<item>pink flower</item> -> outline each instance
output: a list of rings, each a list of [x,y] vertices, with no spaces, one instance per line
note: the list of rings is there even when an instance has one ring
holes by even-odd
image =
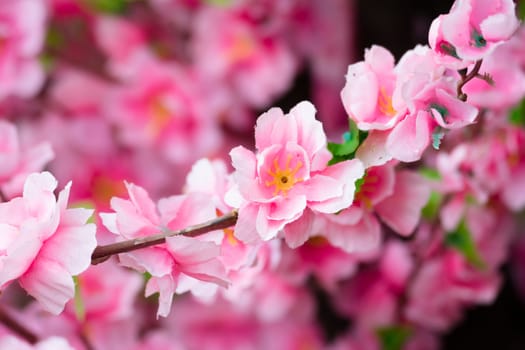
[[[0,120],[0,187],[4,196],[11,198],[21,194],[24,182],[30,173],[42,170],[45,164],[49,162],[54,156],[51,146],[47,142],[43,142],[29,149],[21,144],[17,130],[14,125],[6,121]]]
[[[373,254],[378,251],[381,240],[381,225],[379,219],[397,233],[403,236],[408,236],[414,231],[419,221],[421,210],[427,202],[430,194],[430,186],[421,176],[414,172],[406,170],[394,172],[395,162],[391,162],[386,165],[368,168],[358,191],[355,195],[354,202],[350,207],[335,214],[315,214],[308,210],[301,218],[288,225],[284,229],[284,235],[289,246],[296,247],[302,244],[309,238],[313,236],[320,236],[327,239],[332,245],[339,248],[348,253]]]
[[[131,317],[134,311],[133,306],[136,297],[143,284],[143,280],[141,276],[130,270],[117,266],[113,260],[101,264],[92,266],[77,278],[78,297],[82,304],[82,313],[79,321],[90,324],[121,320]],[[66,310],[72,315],[76,313],[74,302],[70,302]]]
[[[211,161],[205,158],[203,158],[194,163],[190,171],[187,176],[184,188],[186,193],[193,193],[197,192],[204,193],[210,196],[214,206],[223,214],[225,214],[233,209],[225,203],[224,198],[230,187],[233,186],[233,181],[228,173],[225,162],[221,160],[215,160]]]
[[[96,76],[76,69],[64,69],[54,70],[53,81],[50,91],[50,96],[53,103],[60,107],[75,115],[84,115],[97,116],[101,115],[104,99],[109,91],[110,84]]]
[[[147,48],[147,43],[145,34],[141,28],[133,24],[132,22],[116,16],[96,16],[93,31],[98,45],[108,57],[108,70],[117,77],[128,78],[134,74],[141,65],[146,63],[153,55]]]
[[[217,160],[211,161],[207,159],[201,159],[195,163],[187,177],[184,189],[186,193],[203,193],[208,196],[215,207],[218,215],[223,215],[234,210],[225,201],[225,196],[228,190],[234,185],[232,177],[227,171],[226,164],[221,160]],[[235,237],[233,229],[229,228],[223,230],[224,235],[221,246],[221,254],[220,259],[229,271],[235,271],[246,264],[253,256],[258,247],[256,246],[245,244]]]
[[[271,25],[263,26],[241,10],[218,8],[209,6],[202,9],[194,18],[193,55],[198,68],[205,76],[221,82],[221,85],[231,87],[240,98],[252,106],[261,108],[269,104],[271,100],[286,90],[292,81],[296,70],[297,62],[292,52],[282,38],[271,30]]]
[[[204,349],[211,350],[234,349],[244,349],[248,350],[263,349],[288,350],[313,349],[322,349],[319,331],[313,321],[313,310],[309,304],[303,304],[300,309],[293,313],[288,314],[286,318],[277,320],[259,320],[254,313],[249,310],[243,310],[221,299],[211,305],[202,305],[190,299],[181,298],[174,306],[174,312],[168,321],[170,334],[183,344],[185,349]]]
[[[356,156],[369,166],[380,165],[393,158],[405,162],[418,161],[430,144],[440,141],[444,134],[444,129],[457,129],[473,123],[478,113],[478,109],[456,98],[457,87],[460,77],[458,73],[437,63],[435,53],[427,47],[418,46],[405,54],[394,69],[393,55],[381,47],[373,47],[366,52],[365,61],[349,66],[346,85],[341,94],[342,99],[350,118],[356,122],[359,129],[368,130],[370,134],[357,151]]]
[[[404,291],[414,268],[413,259],[407,246],[398,241],[390,241],[385,247],[381,254],[381,258],[377,267],[361,271],[356,277],[345,282],[341,289],[337,292],[335,300],[338,309],[354,318],[358,327],[375,328],[396,323],[398,317],[397,310],[398,299]]]
[[[300,218],[307,207],[316,212],[325,213],[333,213],[348,207],[352,202],[355,189],[355,181],[363,175],[364,170],[360,160],[345,161],[328,167],[327,163],[331,157],[326,147],[327,141],[320,122],[315,120],[315,109],[310,102],[301,102],[286,115],[278,108],[271,109],[258,119],[255,134],[257,153],[255,154],[241,146],[234,148],[230,153],[235,171],[234,175],[240,196],[236,198],[239,208],[239,219],[235,228],[235,235],[244,241],[253,241],[259,239],[268,240],[273,238],[288,224]]]
[[[442,138],[438,134],[444,129],[457,129],[473,123],[478,115],[478,109],[456,98],[454,88],[444,80],[430,85],[422,86],[415,80],[411,80],[404,89],[415,91],[421,90],[414,96],[413,105],[414,110],[408,113],[392,130],[386,139],[386,151],[394,158],[404,162],[411,162],[419,160],[430,143],[437,137]]]
[[[23,97],[31,97],[39,90],[45,78],[43,70],[37,58],[44,42],[46,13],[45,0],[4,0],[0,6],[0,82],[0,100],[12,95]]]
[[[470,207],[466,214],[465,221],[473,241],[483,263],[483,268],[473,266],[459,251],[446,247],[439,255],[431,257],[424,261],[414,278],[408,293],[409,299],[405,313],[406,317],[412,322],[433,330],[442,331],[449,329],[460,319],[465,307],[474,304],[491,304],[496,297],[501,283],[501,277],[498,272],[501,265],[505,262],[514,227],[509,215],[499,207],[494,209],[485,207]]]
[[[141,66],[131,79],[127,80],[123,85],[111,92],[107,100],[107,116],[116,126],[119,140],[125,145],[134,149],[151,149],[159,152],[168,160],[176,164],[191,162],[197,158],[213,153],[221,142],[221,137],[214,119],[210,118],[207,101],[201,94],[194,72],[190,71],[185,67],[177,65],[168,65],[151,60]]]
[[[359,129],[364,130],[371,130],[375,129],[380,130],[390,129],[397,121],[399,114],[403,112],[402,107],[397,105],[397,101],[392,100],[397,77],[394,73],[394,58],[390,52],[384,48],[379,46],[373,46],[365,52],[365,61],[356,63],[349,66],[346,76],[346,83],[341,93],[342,102],[349,117],[356,122]]]
[[[146,271],[152,275],[146,286],[146,296],[159,292],[159,303],[158,316],[167,316],[171,308],[173,294],[190,291],[195,295],[202,298],[208,298],[216,293],[217,285],[224,286],[228,284],[225,268],[218,258],[220,254],[220,246],[214,242],[222,241],[222,234],[213,232],[197,237],[174,236],[166,239],[166,243],[119,255],[122,264],[142,272]],[[162,199],[158,203],[157,208],[145,190],[133,184],[126,184],[130,199],[112,198],[111,207],[116,213],[102,213],[101,217],[104,225],[112,232],[118,235],[123,239],[130,239],[142,237],[162,232],[178,230],[188,226],[202,223],[216,217],[215,208],[205,195],[196,193],[187,195],[174,196]]]
[[[0,243],[0,288],[4,288],[16,278],[25,290],[39,301],[46,310],[55,314],[62,312],[66,302],[74,296],[74,286],[72,275],[76,275],[87,269],[91,262],[91,255],[96,245],[95,224],[85,224],[93,211],[81,208],[67,209],[70,183],[60,193],[57,200],[53,193],[58,183],[50,173],[44,172],[39,174],[31,174],[25,182],[23,196],[0,204],[0,224],[3,234]]]
[[[468,95],[468,102],[478,107],[496,110],[505,110],[512,107],[521,101],[525,95],[525,72],[519,61],[522,58],[512,51],[512,46],[510,42],[500,46],[483,59],[482,69],[482,73],[491,75],[492,84],[482,79],[475,79],[466,84],[463,90]]]
[[[310,239],[304,244],[297,249],[291,251],[298,255],[300,266],[306,266],[325,289],[332,292],[337,290],[340,282],[354,275],[357,271],[359,262],[368,261],[376,257],[371,254],[369,256],[354,254],[349,254],[331,244],[329,241],[321,236],[317,236]]]
[[[450,56],[461,60],[472,61],[482,59],[497,46],[510,38],[520,24],[515,13],[515,4],[513,0],[495,0],[491,1],[475,0],[457,0],[448,14],[440,16],[434,20],[429,32],[429,44],[438,53],[444,56]]]

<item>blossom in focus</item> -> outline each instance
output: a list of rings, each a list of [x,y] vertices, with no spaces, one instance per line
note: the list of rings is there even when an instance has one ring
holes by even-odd
[[[355,189],[355,181],[364,174],[363,164],[357,159],[341,162],[331,166],[326,165],[332,156],[326,148],[327,142],[321,123],[315,119],[315,108],[310,102],[301,102],[286,115],[279,108],[273,108],[259,117],[255,131],[257,153],[253,153],[241,146],[234,148],[230,153],[235,170],[234,178],[238,186],[238,193],[229,192],[230,201],[235,201],[235,206],[239,207],[239,219],[235,227],[235,235],[243,241],[268,240],[274,238],[288,224],[300,218],[306,208],[321,213],[334,213],[347,207],[352,203]]]
[[[15,280],[49,312],[57,314],[62,311],[66,302],[74,296],[74,284],[72,275],[78,275],[89,267],[92,253],[96,246],[95,231],[95,224],[85,224],[92,214],[91,210],[81,208],[67,209],[70,185],[60,192],[57,199],[53,192],[57,186],[57,181],[49,172],[30,174],[25,183],[22,197],[17,197],[8,202],[0,203],[0,224],[2,235],[0,242],[0,288],[3,289]]]
[[[396,82],[396,76],[394,72],[394,56],[386,49],[379,46],[373,46],[365,52],[365,60],[348,66],[345,86],[341,92],[341,98],[346,111],[350,118],[356,122],[360,130],[382,130],[389,129],[396,124],[399,115],[402,111],[397,101],[393,101],[393,95]]]
[[[197,297],[208,298],[216,292],[218,285],[226,287],[228,283],[225,268],[219,259],[220,247],[217,243],[222,240],[222,233],[212,232],[198,237],[174,236],[166,238],[166,243],[122,254],[119,256],[121,264],[142,272],[147,272],[152,275],[146,286],[146,296],[159,292],[158,316],[167,316],[170,312],[173,294],[190,291]],[[138,238],[169,231],[174,231],[210,220],[216,217],[215,207],[206,195],[197,193],[169,197],[161,199],[156,206],[144,189],[132,184],[126,184],[130,199],[113,198],[110,204],[115,213],[104,213],[100,215],[104,224],[109,231],[120,236],[121,240]]]

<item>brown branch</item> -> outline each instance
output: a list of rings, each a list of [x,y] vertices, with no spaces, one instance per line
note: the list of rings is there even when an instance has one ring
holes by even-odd
[[[24,326],[10,315],[7,311],[0,307],[0,323],[4,324],[7,328],[31,344],[34,344],[38,342],[38,336]]]
[[[233,211],[225,215],[201,224],[190,226],[181,230],[163,233],[129,240],[103,246],[98,246],[94,251],[92,255],[92,264],[95,265],[104,262],[112,256],[117,254],[136,250],[164,243],[166,238],[181,235],[193,237],[212,231],[220,229],[224,229],[234,225],[237,221],[238,215],[237,211]]]
[[[482,64],[482,60],[477,60],[473,69],[467,74],[461,74],[462,78],[458,84],[457,89],[457,95],[460,100],[464,102],[467,100],[467,96],[462,90],[465,85],[470,81],[475,78],[479,76],[479,72]]]

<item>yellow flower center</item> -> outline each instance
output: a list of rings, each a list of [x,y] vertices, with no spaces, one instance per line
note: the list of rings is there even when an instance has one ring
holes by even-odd
[[[227,241],[231,246],[237,246],[239,243],[234,234],[234,230],[231,228],[226,228],[228,229],[223,229],[224,234]]]
[[[249,58],[254,53],[255,49],[255,44],[251,38],[247,35],[238,35],[234,40],[231,46],[228,51],[228,56],[231,61],[235,63],[243,61]]]
[[[507,155],[507,157],[506,157],[508,165],[512,168],[516,167],[519,163],[520,162],[520,158],[518,154],[515,152]]]
[[[273,163],[273,168],[266,172],[272,177],[272,181],[266,181],[266,186],[268,187],[275,186],[274,195],[281,193],[286,196],[288,191],[297,183],[304,180],[301,178],[296,178],[296,174],[303,165],[301,161],[297,162],[294,168],[290,167],[292,156],[288,154],[286,161],[284,169],[281,169],[277,158],[274,158]]]
[[[167,126],[173,114],[170,109],[162,99],[161,97],[156,97],[150,102],[149,108],[150,118],[146,127],[146,130],[148,134],[154,137],[158,136],[161,131]]]
[[[391,117],[395,116],[397,112],[396,111],[393,107],[391,98],[383,87],[380,88],[377,104],[378,102],[379,109],[381,113],[390,117]]]
[[[379,177],[377,175],[367,174],[365,177],[364,182],[359,190],[355,195],[354,201],[362,203],[367,210],[371,210],[373,207],[371,196],[376,192],[376,185],[379,181]]]

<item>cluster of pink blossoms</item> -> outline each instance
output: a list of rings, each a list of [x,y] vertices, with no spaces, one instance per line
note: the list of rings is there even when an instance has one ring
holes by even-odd
[[[504,279],[499,268],[510,259],[519,290],[525,299],[524,252],[517,215],[525,209],[525,30],[521,25],[514,0],[456,0],[449,13],[437,17],[429,28],[429,46],[418,45],[397,60],[385,47],[373,46],[365,51],[364,61],[351,64],[346,49],[350,38],[340,30],[350,23],[350,4],[344,0],[227,1],[153,0],[145,1],[5,0],[0,4],[0,116],[0,215],[0,350],[225,349],[332,349],[439,349],[441,336],[459,322],[469,306],[494,303]],[[313,102],[301,101],[287,112],[270,105],[288,90],[301,66],[312,69]],[[334,335],[328,319],[338,317],[346,325]],[[349,129],[342,130],[333,118],[347,112]],[[311,38],[331,38],[316,46]],[[344,131],[341,141],[327,137]]]

